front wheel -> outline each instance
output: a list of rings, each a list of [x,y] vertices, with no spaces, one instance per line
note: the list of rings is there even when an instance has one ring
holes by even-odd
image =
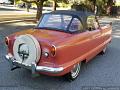
[[[100,53],[102,55],[106,53],[107,47],[106,45],[104,48]]]
[[[70,81],[72,81],[76,79],[79,75],[80,72],[81,62],[73,66],[73,68],[69,73],[65,75],[65,78]]]

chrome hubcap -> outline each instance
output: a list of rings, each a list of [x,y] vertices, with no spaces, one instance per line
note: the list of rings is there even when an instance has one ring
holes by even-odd
[[[80,71],[80,67],[81,63],[79,65],[79,63],[75,65],[74,65],[73,69],[71,71],[71,76],[74,78],[76,78],[78,75]]]
[[[103,50],[104,54],[105,53],[107,48],[105,47]]]

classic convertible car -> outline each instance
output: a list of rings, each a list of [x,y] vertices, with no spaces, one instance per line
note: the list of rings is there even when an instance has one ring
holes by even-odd
[[[77,11],[66,11],[62,10],[64,11],[56,11],[49,13],[43,14],[37,26],[33,29],[31,29],[15,33],[6,37],[5,40],[6,44],[8,48],[8,53],[6,56],[7,61],[10,63],[11,69],[12,70],[16,69],[20,67],[31,70],[33,74],[44,74],[52,76],[66,76],[67,79],[72,80],[76,79],[78,77],[80,70],[81,62],[86,62],[86,63],[98,54],[101,53],[105,53],[106,49],[106,48],[111,41],[112,26],[111,24],[101,27],[100,26],[98,21],[95,15],[89,12]]]

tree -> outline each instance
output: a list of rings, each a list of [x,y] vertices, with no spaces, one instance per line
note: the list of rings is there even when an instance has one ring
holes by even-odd
[[[53,10],[55,11],[57,6],[57,2],[61,2],[68,3],[70,1],[68,0],[53,0]]]
[[[108,8],[113,6],[114,3],[113,0],[107,0],[107,6]]]
[[[97,1],[100,1],[98,0],[88,0],[90,3],[91,1],[91,4],[93,12],[95,12],[95,11],[96,7],[95,9]],[[86,1],[87,1],[87,0],[86,0]]]
[[[93,3],[91,0],[80,0],[82,1],[78,0],[75,0],[70,3],[73,3],[72,8],[77,10],[80,11],[78,10],[83,11],[87,11],[94,12],[94,8]]]
[[[42,14],[43,7],[43,3],[48,0],[21,0],[27,3],[35,3],[37,7],[37,9],[36,20],[39,20]]]
[[[97,14],[101,15],[102,14],[108,14],[109,15],[111,11],[111,9],[113,6],[115,0],[80,0],[82,1],[78,0],[73,0],[76,1],[72,3],[77,5],[82,6],[84,7],[82,8],[87,8],[87,10],[89,10],[93,12],[95,12],[96,10],[97,9]],[[82,7],[78,7],[80,8]],[[78,4],[76,4],[76,3],[77,3]],[[97,7],[97,8],[96,8],[96,7]]]

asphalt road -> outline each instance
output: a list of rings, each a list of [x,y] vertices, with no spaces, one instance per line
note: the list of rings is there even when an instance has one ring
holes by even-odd
[[[34,27],[34,25],[30,23],[19,22],[9,23],[0,24],[0,90],[120,90],[120,20],[118,19],[103,18],[105,19],[101,20],[104,25],[108,20],[107,24],[109,21],[113,21],[113,39],[111,43],[108,47],[106,54],[102,56],[103,55],[99,55],[97,56],[88,63],[86,64],[82,64],[80,75],[75,81],[71,82],[69,82],[65,81],[63,77],[52,77],[43,75],[39,75],[41,76],[35,78],[31,76],[31,72],[27,70],[23,69],[19,69],[14,71],[10,71],[9,65],[7,61],[5,60],[4,56],[7,52],[7,50],[4,41],[4,37],[15,32],[30,28]]]
[[[6,47],[4,43],[4,38],[5,36],[15,32],[20,31],[24,29],[31,28],[35,26],[29,23],[19,22],[4,24],[0,24],[0,90],[36,90],[34,89],[43,90],[81,90],[83,87],[83,90],[90,90],[87,88],[93,88],[93,87],[97,88],[102,88],[100,87],[107,88],[115,88],[115,90],[119,90],[120,84],[120,61],[120,29],[119,31],[120,25],[120,20],[112,19],[102,19],[108,21],[113,21],[113,39],[111,43],[108,47],[106,54],[102,56],[100,55],[97,56],[87,64],[82,64],[80,76],[74,81],[70,83],[70,82],[65,81],[63,77],[51,77],[43,75],[39,75],[41,76],[35,78],[31,76],[31,72],[24,69],[19,69],[14,71],[10,71],[9,65],[7,61],[4,58],[5,53],[6,55]],[[101,23],[106,23],[104,22],[103,22]],[[96,89],[92,89],[94,90]],[[101,90],[103,89],[99,89]],[[107,90],[106,88],[105,90]]]

